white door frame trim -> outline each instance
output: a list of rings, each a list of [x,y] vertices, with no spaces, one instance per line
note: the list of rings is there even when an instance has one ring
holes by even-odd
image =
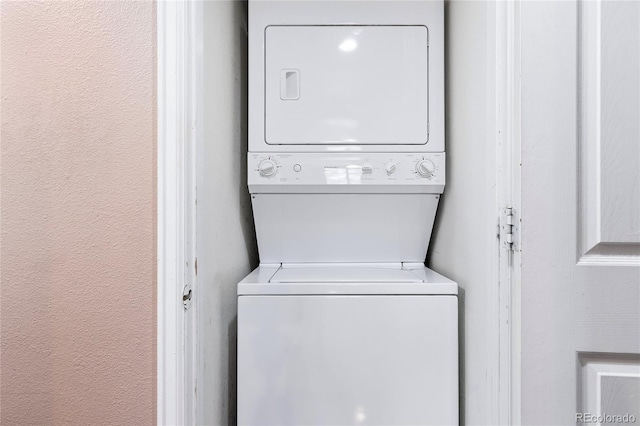
[[[196,222],[196,169],[195,152],[200,123],[196,116],[201,110],[198,106],[198,89],[201,85],[201,74],[198,70],[201,63],[201,2],[169,2],[161,1],[156,3],[157,11],[157,265],[157,425],[193,424],[195,420],[195,361],[195,303],[190,303],[196,294],[195,278],[196,274],[195,228]],[[191,289],[189,300],[183,300],[184,289]]]
[[[500,272],[498,297],[499,315],[499,382],[498,386],[499,420],[500,425],[521,425],[521,301],[520,297],[521,279],[521,240],[520,235],[522,215],[521,206],[521,134],[520,47],[520,1],[514,1],[496,2],[496,73],[495,77],[496,97],[496,127],[498,175],[498,205],[500,209],[511,207],[515,213],[514,239],[517,243],[512,252],[501,245],[500,250]]]

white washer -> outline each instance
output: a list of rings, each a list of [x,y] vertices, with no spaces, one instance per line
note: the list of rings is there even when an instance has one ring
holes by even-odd
[[[457,284],[420,264],[410,265],[377,264],[351,266],[323,265],[260,266],[238,285],[238,425],[458,425],[458,365]]]

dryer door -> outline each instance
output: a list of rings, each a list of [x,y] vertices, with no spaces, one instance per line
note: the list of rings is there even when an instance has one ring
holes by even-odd
[[[274,145],[425,145],[428,141],[428,27],[415,25],[393,26],[338,26],[268,26],[265,31],[265,142]]]

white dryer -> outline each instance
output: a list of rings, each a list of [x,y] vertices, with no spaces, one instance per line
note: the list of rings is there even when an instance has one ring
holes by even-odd
[[[249,1],[249,149],[247,169],[261,265],[238,285],[238,425],[453,425],[458,423],[458,381],[457,284],[424,266],[439,199],[445,187],[444,116],[444,15],[442,1]]]

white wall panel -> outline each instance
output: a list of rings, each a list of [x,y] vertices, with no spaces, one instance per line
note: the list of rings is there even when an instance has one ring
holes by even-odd
[[[447,185],[440,202],[428,257],[428,265],[436,271],[458,282],[460,306],[460,360],[461,424],[472,425],[498,424],[498,309],[496,292],[498,288],[498,215],[496,177],[497,158],[495,93],[495,4],[490,1],[450,1],[445,4],[446,100],[446,123]]]
[[[246,184],[247,112],[247,66],[246,11],[244,2],[228,1],[204,1],[203,85],[204,89],[202,99],[204,136],[197,151],[198,186],[197,191],[197,287],[193,297],[197,307],[197,329],[198,347],[196,371],[197,383],[197,425],[235,425],[236,325],[237,306],[236,297],[236,285],[257,263],[257,252],[250,202]]]

